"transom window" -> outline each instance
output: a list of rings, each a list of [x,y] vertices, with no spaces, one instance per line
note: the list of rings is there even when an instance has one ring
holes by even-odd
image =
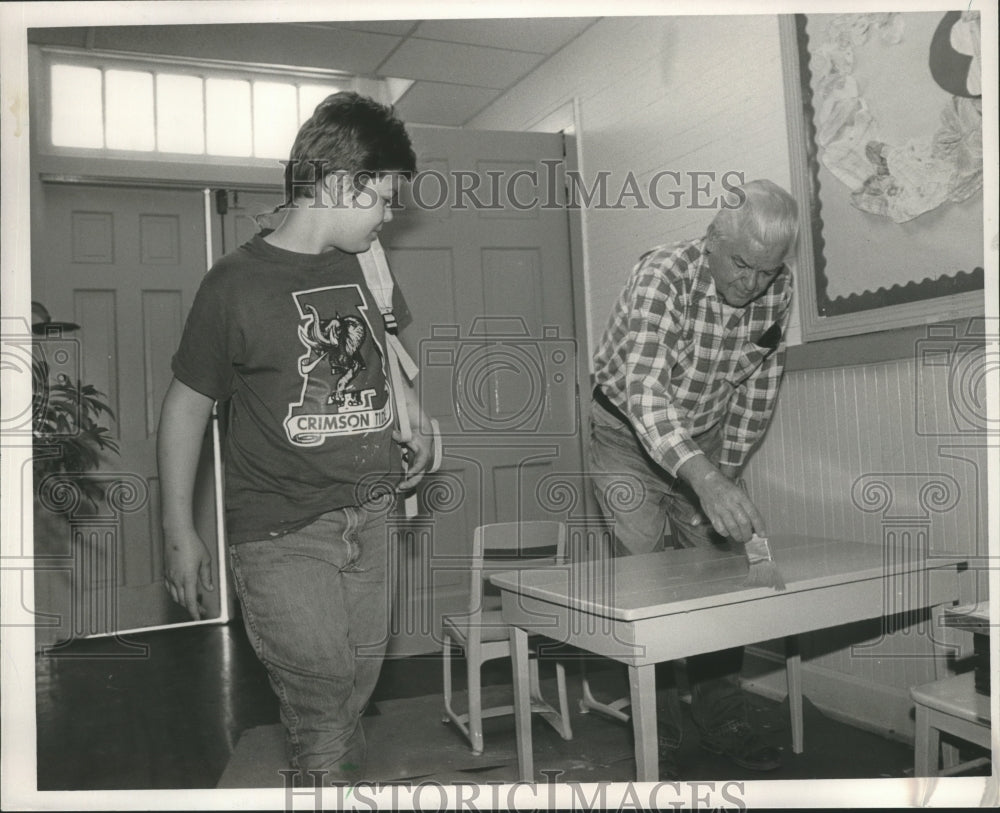
[[[286,159],[298,129],[327,95],[353,87],[354,77],[347,75],[297,75],[291,72],[273,73],[251,67],[226,67],[148,62],[97,58],[77,59],[53,52],[47,61],[50,85],[50,136],[53,147],[245,158]]]

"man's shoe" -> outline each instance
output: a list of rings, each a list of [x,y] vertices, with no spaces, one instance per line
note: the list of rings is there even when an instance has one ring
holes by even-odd
[[[734,720],[700,736],[701,747],[710,753],[725,756],[741,767],[755,771],[770,771],[779,768],[782,762],[779,749],[765,744],[759,738],[751,726],[745,720]]]

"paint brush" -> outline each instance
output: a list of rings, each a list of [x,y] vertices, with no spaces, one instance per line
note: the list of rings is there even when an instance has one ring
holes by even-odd
[[[745,550],[749,565],[749,573],[743,587],[770,587],[777,591],[783,591],[787,588],[785,582],[772,557],[767,538],[754,533],[752,537],[745,545]]]

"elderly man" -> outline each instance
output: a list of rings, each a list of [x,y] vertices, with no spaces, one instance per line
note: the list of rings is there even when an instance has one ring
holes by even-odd
[[[788,193],[769,180],[749,181],[738,190],[739,204],[719,211],[704,237],[655,248],[641,257],[616,304],[595,357],[595,382],[590,456],[598,502],[614,530],[616,556],[662,551],[669,523],[673,547],[711,547],[746,542],[754,532],[766,535],[765,520],[736,480],[748,456],[768,425],[782,375],[785,333],[791,301],[792,279],[784,264],[797,236],[797,205]],[[763,743],[749,724],[745,699],[738,683],[742,648],[687,658],[687,673],[692,692],[692,712],[703,747],[751,770],[772,770],[780,766],[778,750]],[[673,772],[681,737],[680,714],[675,704],[661,715],[659,744],[663,774]],[[636,508],[604,496],[624,478],[642,485],[643,495]]]

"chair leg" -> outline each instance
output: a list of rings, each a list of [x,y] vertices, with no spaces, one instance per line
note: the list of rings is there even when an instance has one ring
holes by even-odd
[[[564,740],[571,740],[573,736],[569,712],[569,708],[566,684],[565,667],[561,662],[556,662],[557,687],[559,706],[559,712],[562,723],[562,728],[560,734]]]
[[[533,702],[544,702],[541,694],[540,683],[539,662],[537,657],[530,657],[529,662],[529,675],[530,695]]]
[[[451,704],[452,702],[452,673],[451,650],[452,648],[450,636],[444,632],[444,638],[442,658],[443,668],[443,684],[445,713],[442,717],[442,722],[447,723],[456,716]]]
[[[630,697],[626,696],[607,704],[599,701],[593,695],[586,672],[585,664],[581,661],[582,697],[579,701],[579,710],[581,714],[586,714],[593,710],[626,723],[631,719],[629,714],[621,710],[631,705]]]
[[[482,754],[484,747],[482,728],[482,702],[480,664],[475,658],[469,657],[470,653],[466,651],[467,667],[468,699],[468,732],[473,754],[478,755]]]
[[[563,739],[568,740],[572,739],[572,730],[568,708],[568,701],[565,677],[565,669],[562,663],[557,660],[556,667],[557,688],[559,703],[558,710],[545,700],[542,694],[540,680],[539,661],[537,657],[530,657],[528,668],[529,695],[531,710],[540,713],[543,719],[555,729]]]

